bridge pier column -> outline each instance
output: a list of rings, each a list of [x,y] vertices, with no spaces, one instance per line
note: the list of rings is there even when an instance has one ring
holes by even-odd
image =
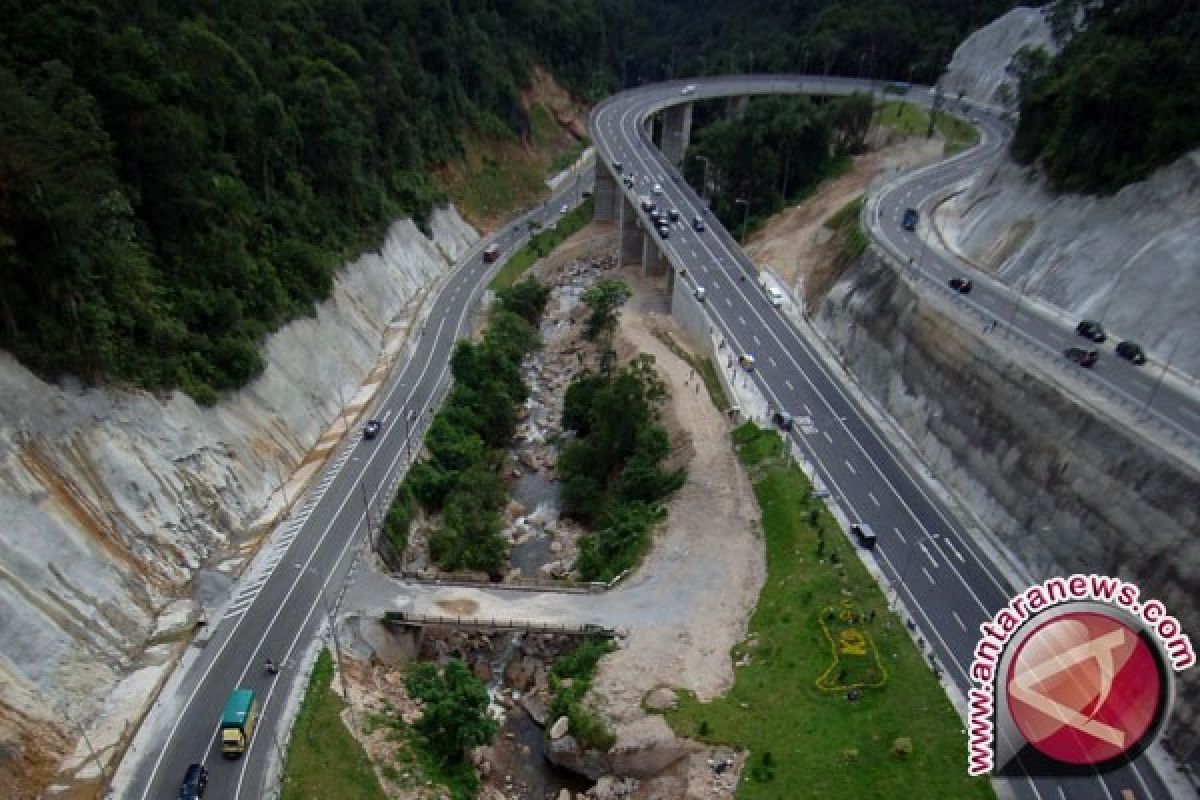
[[[692,102],[668,108],[664,113],[662,124],[662,150],[672,164],[677,166],[681,164],[690,140],[690,131],[692,119],[693,107]]]
[[[616,218],[619,213],[619,204],[623,195],[619,190],[615,179],[601,160],[597,159],[594,170],[594,219],[598,221],[610,221]]]
[[[739,118],[744,117],[748,106],[749,96],[745,95],[741,96],[728,98],[726,102],[726,110],[727,116]]]
[[[620,263],[631,263],[637,261],[641,255],[641,230],[634,206],[627,200],[622,192],[617,195],[619,223],[618,239],[619,259]]]

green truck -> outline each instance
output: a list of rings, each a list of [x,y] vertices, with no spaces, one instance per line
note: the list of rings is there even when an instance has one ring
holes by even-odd
[[[251,689],[239,688],[232,693],[226,705],[221,718],[221,746],[223,755],[229,758],[236,758],[246,751],[257,720],[258,712],[255,692]]]

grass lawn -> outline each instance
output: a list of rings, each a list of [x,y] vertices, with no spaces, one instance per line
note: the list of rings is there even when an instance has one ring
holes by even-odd
[[[926,136],[929,124],[929,115],[923,108],[911,103],[891,101],[882,104],[876,112],[876,124],[889,126],[904,136]],[[944,113],[938,113],[934,126],[945,141],[944,155],[949,156],[975,145],[979,139],[978,131],[973,125],[957,117]]]
[[[488,286],[494,290],[508,287],[519,280],[523,273],[539,259],[550,253],[569,237],[582,228],[593,218],[593,200],[590,198],[567,214],[559,217],[555,228],[542,230],[535,234],[529,242],[509,258],[498,271]]]
[[[750,663],[736,668],[736,684],[726,696],[704,705],[688,695],[666,717],[677,733],[712,743],[724,743],[751,751],[737,791],[737,798],[893,800],[900,798],[995,798],[989,780],[968,778],[962,722],[877,587],[824,505],[812,498],[806,476],[781,458],[782,444],[776,433],[746,423],[734,432],[734,444],[751,475],[762,512],[769,572],[745,641],[733,649],[734,662],[747,658]],[[912,748],[907,756],[893,755],[893,745],[904,736]],[[846,698],[851,688],[860,694],[853,702]]]
[[[367,755],[343,724],[339,716],[345,704],[330,688],[333,673],[333,660],[328,650],[323,650],[318,657],[302,706],[295,723],[288,749],[283,783],[282,800],[310,800],[314,798],[338,798],[342,800],[385,800],[386,796],[380,786]],[[270,731],[258,731],[258,736],[271,736]]]

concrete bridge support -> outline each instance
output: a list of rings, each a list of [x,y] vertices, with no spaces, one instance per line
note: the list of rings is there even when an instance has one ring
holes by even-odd
[[[623,195],[618,186],[616,179],[601,161],[597,159],[594,170],[594,219],[598,221],[611,221],[617,218],[620,212],[619,205],[622,201]]]
[[[749,100],[749,96],[744,95],[742,96],[727,98],[727,103],[726,110],[727,116],[741,118],[745,116]]]
[[[662,139],[661,148],[671,163],[677,166],[681,164],[690,141],[690,131],[692,119],[693,107],[692,102],[668,108],[663,114],[662,127]]]
[[[642,254],[642,231],[634,207],[619,193],[617,197],[619,226],[618,234],[619,240],[619,259],[622,264],[637,262]]]
[[[659,247],[657,233],[643,233],[642,240],[642,276],[649,276],[662,274],[665,268],[669,268],[669,262],[663,255]]]

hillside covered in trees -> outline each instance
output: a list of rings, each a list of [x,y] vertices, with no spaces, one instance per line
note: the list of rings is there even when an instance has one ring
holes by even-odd
[[[649,8],[632,0],[252,0],[236,3],[129,0],[0,0],[0,274],[0,345],[44,377],[77,376],[88,382],[117,381],[153,388],[181,387],[202,402],[215,402],[219,390],[241,386],[262,369],[261,338],[327,296],[336,266],[398,215],[423,220],[440,199],[427,177],[433,168],[461,155],[459,132],[470,129],[492,136],[522,136],[528,125],[518,94],[534,63],[542,63],[580,96],[592,100],[622,86],[680,75],[731,70],[820,71],[930,80],[965,33],[1014,4],[1009,0],[964,4],[947,0],[810,0],[798,3],[664,0]]]
[[[1109,193],[1146,176],[1200,144],[1200,4],[1192,0],[1098,0],[1066,0],[1058,5],[1052,18],[1056,35],[1066,43],[1053,60],[1042,51],[1022,53],[1017,68],[1020,80],[1020,123],[1011,149],[1018,163],[1039,163],[1055,188],[1066,191]]]

